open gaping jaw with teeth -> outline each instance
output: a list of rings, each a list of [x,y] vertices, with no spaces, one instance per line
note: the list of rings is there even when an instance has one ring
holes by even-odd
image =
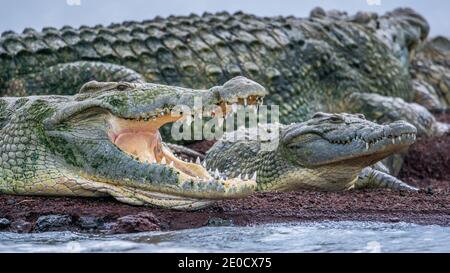
[[[175,121],[170,115],[165,115],[153,120],[135,119],[125,119],[112,116],[109,118],[110,130],[108,134],[112,143],[113,143],[122,151],[130,155],[136,160],[150,164],[154,163],[167,165],[180,171],[180,173],[193,178],[211,178],[207,171],[198,163],[185,162],[175,156],[166,145],[163,144],[158,128],[159,129],[163,124]]]
[[[200,208],[218,199],[239,198],[252,194],[256,187],[256,180],[250,179],[228,178],[214,170],[209,172],[198,162],[186,162],[176,157],[161,138],[159,130],[163,125],[172,123],[195,115],[197,122],[199,115],[206,116],[222,117],[236,109],[238,104],[258,105],[267,92],[262,86],[243,77],[236,77],[219,86],[215,86],[207,90],[199,90],[148,83],[100,82],[90,82],[85,84],[77,95],[72,97],[56,98],[64,101],[42,121],[46,139],[51,144],[48,153],[64,162],[71,171],[67,176],[74,177],[80,187],[90,194],[108,194],[123,202],[138,205],[148,204],[167,208],[188,209]]]
[[[159,164],[166,165],[179,171],[184,180],[190,179],[195,180],[208,180],[212,178],[227,180],[228,178],[216,170],[207,171],[201,163],[199,158],[194,162],[186,162],[176,156],[163,142],[159,132],[159,128],[166,124],[175,122],[181,119],[192,119],[191,116],[176,115],[166,109],[161,111],[156,111],[155,114],[146,114],[136,118],[122,118],[110,114],[107,120],[109,124],[108,134],[110,141],[122,151],[133,157],[134,160],[151,164]],[[262,103],[262,98],[257,96],[251,96],[244,98],[237,98],[231,101],[223,102],[219,102],[221,117],[232,113],[236,111],[238,105],[256,107]],[[207,113],[217,117],[217,113]]]

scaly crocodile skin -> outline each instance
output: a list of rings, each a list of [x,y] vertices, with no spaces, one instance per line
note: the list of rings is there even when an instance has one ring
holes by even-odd
[[[82,27],[76,29],[66,26],[61,29],[45,28],[40,32],[27,28],[20,34],[5,32],[0,40],[0,89],[3,95],[70,94],[88,80],[144,80],[151,82],[194,88],[203,88],[222,83],[235,75],[243,75],[258,82],[267,88],[270,93],[266,103],[281,105],[281,121],[285,123],[305,120],[317,111],[337,112],[346,109],[342,99],[352,92],[372,92],[387,96],[401,97],[408,101],[413,98],[409,73],[402,56],[412,50],[407,45],[420,43],[428,31],[426,22],[411,9],[399,9],[377,20],[383,27],[372,26],[364,20],[364,16],[360,14],[354,18],[344,19],[331,16],[323,16],[315,10],[309,18],[281,17],[259,17],[242,13],[233,14],[223,13],[171,17],[138,22],[131,21],[108,26]],[[419,33],[411,38],[403,33]],[[132,70],[124,71],[116,65],[124,66]],[[397,39],[385,35],[403,37]],[[393,53],[393,46],[398,50]],[[80,62],[74,66],[72,62]]]
[[[384,125],[380,125],[369,121],[360,115],[317,113],[313,118],[302,123],[294,123],[286,126],[282,125],[259,126],[259,135],[269,134],[263,140],[255,138],[256,130],[242,128],[227,134],[220,140],[206,153],[205,164],[208,168],[217,169],[230,177],[255,177],[259,191],[285,191],[302,189],[334,191],[343,190],[355,187],[365,187],[372,186],[411,190],[413,188],[389,175],[372,169],[371,165],[390,155],[406,148],[414,142],[417,130],[410,124],[403,121],[399,121]],[[261,134],[261,130],[266,133]]]
[[[261,97],[266,93],[263,87],[242,77],[237,77],[222,85],[206,90],[199,90],[145,83],[90,82],[84,85],[79,94],[72,96],[53,95],[49,96],[11,97],[0,98],[0,193],[31,195],[94,196],[110,195],[123,202],[136,205],[153,205],[170,208],[187,209],[195,209],[209,204],[215,199],[242,197],[251,193],[255,187],[255,180],[228,179],[220,174],[210,174],[199,165],[177,160],[160,140],[158,129],[161,124],[174,121],[171,112],[176,105],[185,105],[192,108],[197,97],[206,105],[218,105],[235,103],[238,99],[253,96]],[[126,149],[117,140],[127,138],[133,142],[131,148]]]

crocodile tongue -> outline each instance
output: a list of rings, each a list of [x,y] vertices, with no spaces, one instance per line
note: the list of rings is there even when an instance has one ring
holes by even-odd
[[[141,120],[125,119],[112,116],[109,119],[110,129],[108,132],[110,139],[120,150],[132,156],[137,160],[149,163],[166,164],[176,169],[185,175],[190,177],[207,178],[211,177],[205,168],[199,164],[184,161],[176,157],[168,148],[164,146],[158,129],[164,124],[172,122],[181,117],[159,117],[154,120]]]
[[[161,146],[159,132],[154,133],[150,132],[128,132],[119,134],[116,138],[114,144],[122,150],[127,152],[136,157],[142,162],[155,163],[157,159],[154,152],[157,146]]]

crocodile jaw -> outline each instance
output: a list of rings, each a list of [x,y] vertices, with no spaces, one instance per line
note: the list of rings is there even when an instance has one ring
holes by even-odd
[[[168,148],[164,146],[158,129],[165,124],[174,122],[180,119],[182,116],[175,116],[167,114],[159,117],[153,120],[133,119],[127,119],[121,118],[111,115],[108,119],[109,128],[108,135],[112,143],[124,152],[130,155],[141,162],[163,164],[176,169],[186,178],[194,178],[211,179],[211,176],[204,167],[199,164],[184,161],[176,157]]]

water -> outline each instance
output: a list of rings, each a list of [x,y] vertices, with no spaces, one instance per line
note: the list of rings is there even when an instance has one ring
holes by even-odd
[[[120,235],[102,235],[82,234],[70,232],[54,232],[35,234],[0,233],[0,252],[450,252],[450,227],[429,226],[401,223],[353,222],[319,222],[317,223],[288,223],[263,225],[243,227],[207,227],[196,229],[165,232],[154,232]]]

